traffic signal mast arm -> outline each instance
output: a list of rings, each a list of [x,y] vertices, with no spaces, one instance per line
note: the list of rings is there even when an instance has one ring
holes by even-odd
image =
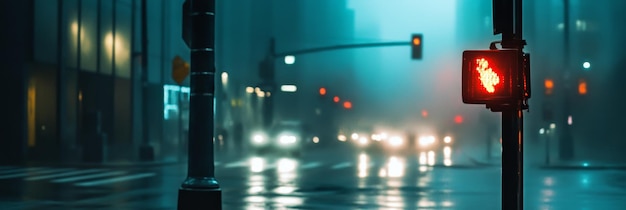
[[[369,43],[349,44],[329,46],[292,51],[279,53],[274,54],[273,57],[282,57],[290,55],[294,56],[299,55],[313,53],[328,51],[346,49],[362,48],[373,47],[378,47],[401,46],[406,46],[411,45],[411,41],[397,41],[395,42],[385,42]]]

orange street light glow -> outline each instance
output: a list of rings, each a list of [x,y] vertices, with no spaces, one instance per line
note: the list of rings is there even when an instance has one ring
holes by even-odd
[[[499,84],[500,80],[498,74],[493,71],[491,67],[489,67],[489,64],[487,60],[483,58],[481,58],[476,60],[477,65],[476,70],[480,73],[480,77],[479,78],[483,86],[487,91],[487,92],[491,93],[495,92],[495,85]]]

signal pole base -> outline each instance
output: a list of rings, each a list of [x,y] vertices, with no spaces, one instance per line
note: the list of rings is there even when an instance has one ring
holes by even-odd
[[[178,204],[177,209],[180,210],[222,210],[221,197],[221,188],[211,189],[198,189],[184,188],[180,188],[178,195]]]

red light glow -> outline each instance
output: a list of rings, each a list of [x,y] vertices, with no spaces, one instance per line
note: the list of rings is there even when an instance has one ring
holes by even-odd
[[[459,115],[456,115],[454,118],[454,122],[457,124],[461,124],[463,121],[463,117]]]
[[[353,108],[352,107],[352,103],[349,101],[345,101],[343,104],[344,108],[349,109]]]
[[[341,100],[340,99],[338,96],[334,96],[333,99],[334,102],[337,103]]]
[[[500,83],[500,80],[498,74],[494,72],[490,66],[489,65],[489,61],[484,58],[479,58],[481,59],[476,59],[477,66],[475,70],[479,72],[480,76],[479,78],[483,86],[487,91],[487,92],[491,93],[495,92],[495,86]]]
[[[324,95],[326,95],[326,91],[327,93],[326,88],[323,88],[323,87],[319,89],[319,94],[323,96]]]

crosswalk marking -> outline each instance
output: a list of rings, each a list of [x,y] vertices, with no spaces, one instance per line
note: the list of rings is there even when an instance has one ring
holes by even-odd
[[[106,179],[94,181],[78,183],[74,185],[84,187],[94,186],[112,183],[137,179],[149,177],[157,175],[154,173],[143,173],[141,174],[131,175]]]
[[[345,168],[349,167],[353,165],[351,162],[341,162],[343,163],[336,164],[331,167],[333,169],[338,169]]]
[[[301,166],[300,168],[303,169],[308,169],[317,167],[323,165],[319,162],[310,162],[312,163],[307,163]]]
[[[76,175],[83,174],[106,171],[104,170],[106,169],[90,169],[86,170],[83,170],[67,172],[66,173],[54,174],[38,176],[26,178],[25,180],[29,181],[33,181],[47,179],[56,178],[60,177]]]
[[[33,175],[33,173],[38,174],[45,174],[50,173],[68,171],[73,169],[50,169],[48,170],[35,170],[27,172],[18,173],[14,174],[9,174],[1,176],[0,175],[0,179],[4,179],[15,178]]]
[[[237,161],[239,162],[230,163],[225,165],[224,167],[227,168],[231,168],[238,167],[247,166],[247,162],[245,161]]]
[[[97,178],[110,176],[114,176],[123,174],[127,173],[124,171],[113,171],[115,172],[110,172],[104,173],[94,174],[82,176],[65,178],[52,180],[51,182],[56,183],[65,183],[70,182],[83,180]]]
[[[21,168],[8,170],[4,171],[0,171],[0,174],[4,174],[17,173],[27,171],[32,171],[42,169],[47,169],[44,167],[30,167],[28,168]]]

